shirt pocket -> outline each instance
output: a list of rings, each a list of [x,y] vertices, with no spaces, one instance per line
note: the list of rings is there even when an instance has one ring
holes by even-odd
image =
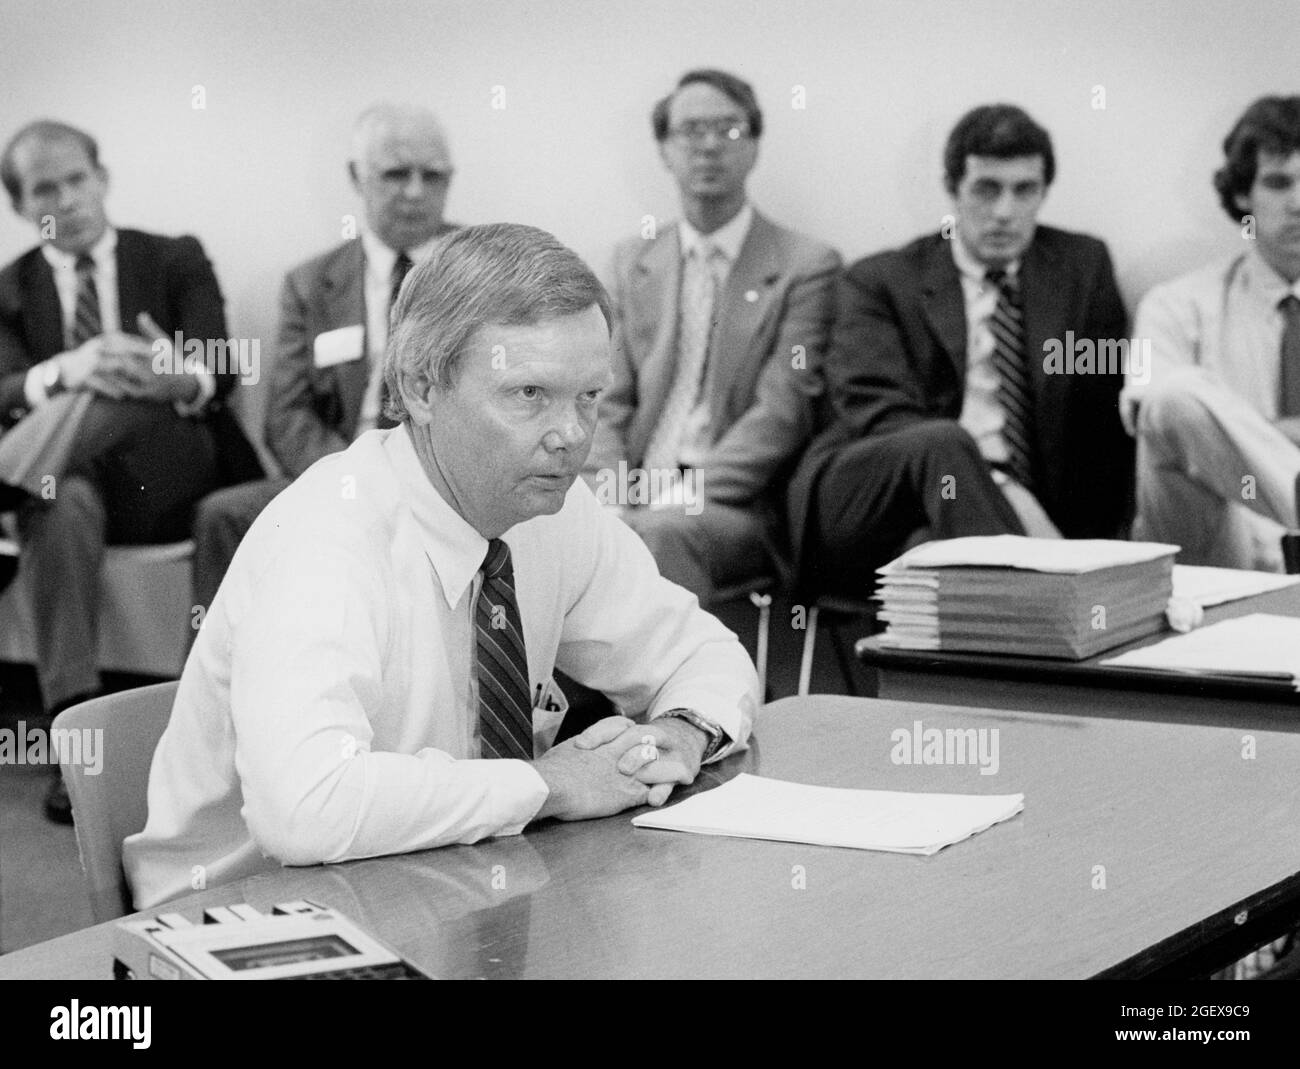
[[[558,733],[569,707],[567,698],[552,676],[542,684],[533,688],[533,698],[532,719],[534,743],[534,753],[539,755],[549,749]]]

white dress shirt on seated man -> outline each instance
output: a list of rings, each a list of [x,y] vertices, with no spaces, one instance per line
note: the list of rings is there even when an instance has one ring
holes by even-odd
[[[540,810],[549,793],[539,773],[524,760],[478,760],[474,614],[488,542],[448,505],[428,481],[404,426],[364,434],[347,450],[320,460],[262,514],[242,544],[185,667],[170,723],[159,744],[150,776],[148,824],[124,843],[124,862],[138,908],[279,864],[337,862],[518,833]],[[536,754],[550,746],[564,713],[549,698],[554,667],[607,694],[630,716],[687,708],[719,726],[732,741],[714,760],[745,746],[758,698],[754,667],[739,642],[686,591],[662,579],[640,538],[599,506],[584,482],[577,480],[557,514],[536,517],[507,530],[525,636]]]
[[[1281,571],[1280,535],[1297,523],[1296,478],[1300,471],[1300,421],[1282,419],[1279,409],[1283,320],[1280,303],[1289,293],[1300,297],[1300,282],[1289,284],[1253,249],[1154,287],[1141,302],[1135,319],[1134,338],[1150,345],[1149,361],[1131,361],[1121,405],[1138,441],[1136,537],[1182,545],[1179,562]]]

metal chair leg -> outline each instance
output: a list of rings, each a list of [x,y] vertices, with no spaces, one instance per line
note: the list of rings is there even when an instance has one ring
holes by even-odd
[[[855,659],[850,640],[845,637],[844,629],[852,624],[852,620],[847,622],[833,618],[829,626],[838,664],[846,691],[850,696],[861,697],[855,673]]]
[[[809,693],[812,667],[815,648],[819,611],[816,605],[812,605],[809,610],[807,617],[800,671],[798,689],[799,696],[805,696]]]
[[[767,675],[770,621],[772,598],[771,594],[752,591],[749,596],[752,604],[758,609],[759,616],[756,649],[756,665],[761,694],[766,701],[767,689]]]

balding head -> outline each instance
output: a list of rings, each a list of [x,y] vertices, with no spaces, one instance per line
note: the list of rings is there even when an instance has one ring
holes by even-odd
[[[349,171],[354,184],[364,203],[367,226],[378,238],[395,251],[407,251],[423,244],[443,229],[443,212],[452,172],[451,155],[444,129],[430,110],[406,104],[382,102],[367,108],[355,121]]]
[[[108,186],[108,173],[99,161],[97,143],[88,133],[62,122],[44,119],[25,126],[12,137],[0,155],[0,177],[16,212],[39,229],[43,240],[68,253],[82,253],[93,247],[108,226],[104,201]]]

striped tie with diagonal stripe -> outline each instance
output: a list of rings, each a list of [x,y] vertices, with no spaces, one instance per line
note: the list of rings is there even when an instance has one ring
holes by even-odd
[[[1033,486],[1033,443],[1035,435],[1035,423],[1031,384],[1026,363],[1023,317],[1017,281],[1002,270],[988,270],[986,277],[999,291],[998,302],[988,323],[994,340],[992,360],[999,377],[998,401],[1004,412],[1002,435],[1008,447],[1008,466],[1019,483],[1030,490]]]
[[[102,333],[99,299],[94,275],[95,265],[93,258],[87,253],[82,253],[77,258],[75,266],[77,281],[75,307],[68,348],[73,349]]]
[[[715,319],[714,312],[722,275],[726,269],[725,255],[717,247],[707,242],[691,250],[684,263],[680,300],[675,377],[658,422],[647,444],[642,464],[650,473],[675,470],[681,459],[681,451],[692,415],[707,377],[708,350]]]
[[[515,593],[513,572],[509,547],[500,539],[491,539],[482,569],[483,581],[476,607],[477,652],[479,692],[479,722],[482,758],[533,759],[533,744],[530,692],[522,624]]]

